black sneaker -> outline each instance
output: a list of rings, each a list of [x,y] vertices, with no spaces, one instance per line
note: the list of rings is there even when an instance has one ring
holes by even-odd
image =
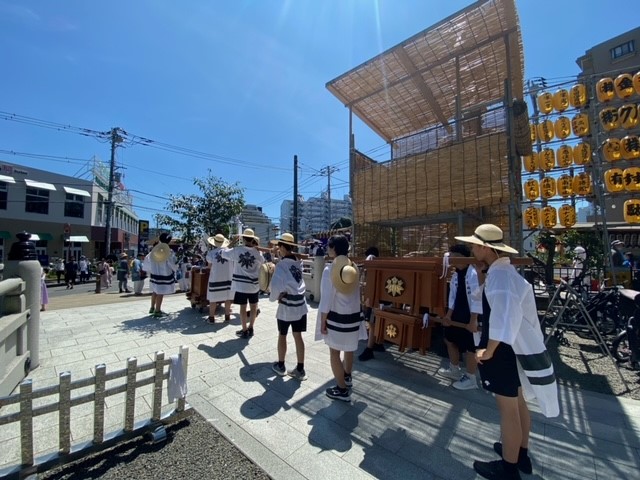
[[[237,331],[236,332],[236,336],[240,337],[238,338],[248,339],[249,337],[249,331],[247,330],[239,330]]]
[[[374,358],[373,350],[372,349],[367,347],[358,357],[359,361],[366,361],[370,360]]]
[[[511,474],[506,471],[503,460],[495,460],[497,461],[486,462],[474,461],[473,467],[476,472],[483,477],[490,480],[521,480],[521,476],[516,468],[515,473]]]
[[[349,375],[345,374],[344,379],[347,388],[351,388],[353,385],[352,377],[349,373]]]
[[[519,470],[524,473],[528,475],[532,473],[532,463],[530,458],[527,454],[524,458],[520,453],[517,464]],[[493,445],[494,450],[498,455],[502,457],[502,446],[501,442],[495,442]]]
[[[351,398],[350,397],[350,392],[348,388],[344,390],[337,386],[326,389],[326,396],[332,399],[340,400],[346,402],[350,402]]]
[[[254,335],[254,331],[253,327],[249,327],[247,331],[248,331],[248,333],[249,337],[253,337]]]
[[[280,376],[284,376],[287,374],[286,370],[284,366],[280,367],[279,362],[274,362],[272,365],[272,370],[277,374]]]

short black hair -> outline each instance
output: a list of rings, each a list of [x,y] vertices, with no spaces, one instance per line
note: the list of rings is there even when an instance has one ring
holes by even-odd
[[[293,251],[295,247],[292,245],[282,242],[278,242],[278,247],[284,247],[288,252],[292,252]]]
[[[455,244],[450,247],[449,250],[450,253],[455,253],[461,255],[465,257],[469,257],[471,256],[471,252],[468,246],[464,244]]]
[[[365,256],[374,255],[375,257],[379,257],[379,251],[377,247],[373,246],[370,246],[365,252]]]
[[[348,255],[349,247],[349,241],[345,236],[341,235],[335,235],[329,238],[328,245],[329,248],[333,248],[337,256],[344,255]]]

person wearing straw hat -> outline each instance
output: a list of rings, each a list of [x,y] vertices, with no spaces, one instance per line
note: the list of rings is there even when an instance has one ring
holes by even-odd
[[[475,461],[473,465],[476,472],[487,479],[520,479],[519,470],[527,474],[533,472],[528,452],[531,418],[525,399],[536,399],[543,414],[548,417],[556,417],[559,413],[557,385],[551,360],[545,346],[538,317],[532,286],[518,273],[504,253],[518,253],[515,249],[504,243],[502,230],[496,225],[484,224],[477,227],[472,236],[454,237],[458,240],[472,245],[472,253],[479,263],[478,274],[482,292],[483,319],[481,339],[476,352],[476,357],[483,387],[494,394],[501,419],[502,442],[494,442],[494,449],[503,459],[487,462]]]
[[[233,262],[234,268],[232,276],[232,289],[234,293],[234,304],[240,305],[240,315],[242,327],[236,334],[240,338],[247,339],[253,336],[255,320],[259,312],[258,308],[259,292],[259,270],[265,260],[262,254],[258,249],[259,239],[251,228],[246,228],[240,236],[244,245],[223,249],[222,257]],[[249,303],[250,311],[249,319],[247,317],[247,303]]]
[[[218,302],[224,302],[225,316],[224,321],[229,323],[231,312],[231,303],[234,297],[232,290],[232,283],[233,263],[222,256],[223,249],[227,247],[229,241],[221,234],[219,233],[214,236],[208,238],[207,241],[212,247],[207,253],[206,260],[210,268],[208,283],[207,299],[209,300],[209,314],[208,323],[215,323],[215,313]]]
[[[299,245],[294,242],[294,236],[290,233],[283,233],[281,237],[270,242],[279,249],[280,260],[276,265],[271,282],[269,299],[273,302],[278,301],[278,306],[276,314],[279,333],[277,347],[279,360],[272,365],[273,371],[281,376],[288,375],[298,380],[303,381],[307,379],[304,367],[305,345],[301,334],[307,330],[307,315],[308,309],[305,298],[306,287],[302,273],[302,262],[292,253]],[[289,327],[291,327],[296,349],[297,363],[296,368],[287,371],[285,367],[285,360],[287,348],[287,335]]]
[[[130,269],[128,259],[128,255],[124,252],[119,255],[119,261],[117,267],[117,277],[119,290],[119,294],[124,292],[129,293],[131,292],[128,288],[128,278],[130,273]]]
[[[177,269],[177,264],[175,260],[175,256],[168,245],[172,237],[166,233],[161,233],[159,240],[160,240],[146,256],[143,262],[143,268],[149,275],[149,285],[152,292],[151,299],[151,306],[149,312],[154,318],[159,318],[166,315],[161,309],[164,295],[175,293],[175,273]]]
[[[325,393],[329,398],[349,402],[351,398],[353,356],[358,347],[359,340],[367,340],[367,332],[361,315],[359,271],[356,265],[348,258],[349,242],[344,235],[335,235],[328,240],[328,256],[334,260],[325,267],[321,280],[321,297],[318,309],[315,340],[323,340],[330,348],[330,361],[332,372],[336,381],[336,386],[326,389]]]

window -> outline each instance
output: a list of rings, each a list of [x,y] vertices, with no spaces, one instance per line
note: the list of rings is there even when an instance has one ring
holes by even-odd
[[[6,210],[7,208],[7,200],[8,196],[7,187],[7,183],[5,182],[0,181],[0,210]]]
[[[25,211],[27,212],[43,214],[47,215],[49,212],[49,191],[45,189],[37,188],[26,188],[26,200]]]
[[[84,201],[83,196],[79,195],[71,194],[67,193],[66,198],[64,212],[64,216],[69,217],[80,218],[84,218]]]
[[[611,58],[614,60],[631,53],[635,51],[634,39],[629,41],[615,47],[610,50]]]

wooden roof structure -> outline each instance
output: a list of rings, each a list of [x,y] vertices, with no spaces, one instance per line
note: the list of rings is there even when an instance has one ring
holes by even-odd
[[[387,142],[415,133],[440,124],[451,130],[450,122],[465,112],[481,106],[504,101],[505,80],[510,79],[513,98],[523,98],[523,47],[514,0],[480,0],[327,83],[327,88],[347,107]]]

